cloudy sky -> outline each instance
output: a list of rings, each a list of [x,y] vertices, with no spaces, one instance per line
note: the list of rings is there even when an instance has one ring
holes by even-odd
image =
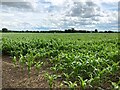
[[[93,30],[96,28],[99,30],[117,30],[118,26],[118,0],[77,0],[0,0],[0,28],[2,29],[3,27],[7,28],[11,30],[57,30],[62,30],[70,28],[80,29],[89,30]]]

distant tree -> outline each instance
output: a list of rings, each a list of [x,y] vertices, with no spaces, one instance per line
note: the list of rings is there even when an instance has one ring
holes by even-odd
[[[108,33],[115,33],[112,31],[108,31]]]
[[[64,29],[66,30],[63,32],[68,33],[68,29]]]
[[[104,33],[107,33],[107,31],[104,31]]]
[[[2,32],[7,32],[9,30],[6,28],[2,28]]]
[[[103,31],[99,31],[99,33],[105,33]]]
[[[25,32],[29,32],[27,29]]]
[[[70,29],[73,31],[76,29],[72,28]]]
[[[97,31],[99,30],[95,29],[95,33],[99,32]]]

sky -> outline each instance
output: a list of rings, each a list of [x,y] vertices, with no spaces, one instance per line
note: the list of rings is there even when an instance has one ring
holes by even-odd
[[[118,30],[118,0],[76,0],[0,0],[0,29],[4,28],[8,28],[10,30],[43,30],[63,30],[67,29],[74,28],[77,30],[93,30],[98,29],[99,31],[106,30],[108,31],[111,30],[115,31]]]

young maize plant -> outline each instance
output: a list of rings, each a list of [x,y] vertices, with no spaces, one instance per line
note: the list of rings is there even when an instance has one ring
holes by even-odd
[[[79,80],[82,90],[85,90],[87,80],[83,80],[83,78],[79,76],[78,75]]]
[[[77,86],[77,83],[75,81],[74,83],[70,81],[63,81],[64,84],[67,84],[70,90],[76,90]]]
[[[37,70],[39,76],[39,71],[41,68],[43,64],[43,62],[37,61],[39,62],[35,62],[35,66]]]
[[[32,67],[34,64],[35,63],[33,54],[31,53],[29,54],[27,54],[26,57],[26,63],[28,71],[28,75],[30,78],[30,74]]]
[[[26,61],[24,56],[22,55],[20,55],[20,57],[19,62],[22,68],[23,70],[24,68],[24,66]]]
[[[45,78],[46,78],[49,85],[50,89],[52,89],[54,84],[54,80],[58,78],[57,77],[56,75],[50,75],[47,73],[45,73]]]

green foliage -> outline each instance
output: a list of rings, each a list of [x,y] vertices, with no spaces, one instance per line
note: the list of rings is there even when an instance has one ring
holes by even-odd
[[[38,61],[40,62],[35,62],[35,66],[37,70],[39,72],[39,71],[43,64],[43,62]],[[39,73],[38,73],[38,74],[39,74]]]
[[[83,80],[83,78],[79,76],[77,77],[80,79],[78,79],[80,83],[82,90],[84,90],[86,86],[86,81],[88,80]]]
[[[120,90],[120,79],[119,82],[115,83],[117,82],[111,82],[114,90]]]
[[[76,86],[77,88],[77,83],[76,82],[72,83],[71,81],[63,81],[65,85],[66,83],[71,90],[75,90]]]
[[[21,53],[19,61],[20,65],[21,63],[22,69],[24,69],[25,62],[26,62],[25,58]]]
[[[57,77],[56,75],[50,75],[47,73],[45,73],[45,76],[50,87],[51,88],[53,88],[54,80],[58,78]]]
[[[71,88],[79,87],[83,89],[83,90],[87,88],[89,86],[93,88],[97,86],[101,87],[100,86],[101,82],[103,82],[110,75],[112,75],[120,70],[120,64],[118,52],[118,39],[117,34],[97,34],[99,33],[93,34],[65,34],[49,34],[45,33],[47,34],[3,34],[2,43],[3,41],[2,50],[3,54],[7,54],[13,57],[13,62],[15,66],[17,61],[16,58],[19,58],[19,62],[22,67],[27,66],[29,74],[30,74],[31,69],[34,65],[38,72],[39,72],[40,68],[42,67],[43,63],[47,61],[50,66],[50,70],[51,70],[56,74],[54,75],[49,75],[47,72],[45,76],[47,78],[49,85],[52,89],[54,82],[54,80],[58,78],[57,77],[58,72],[61,76],[63,82],[64,81],[65,82],[60,85],[65,84]],[[113,86],[113,87],[118,88],[117,84],[116,83],[111,81]]]

